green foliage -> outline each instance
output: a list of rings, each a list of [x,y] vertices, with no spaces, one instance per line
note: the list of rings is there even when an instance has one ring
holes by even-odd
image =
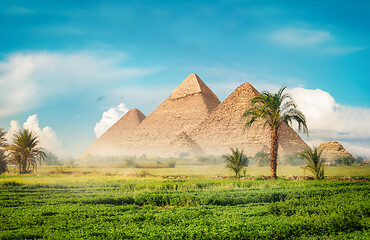
[[[167,163],[169,168],[175,168],[177,161],[176,163],[176,159],[172,158],[170,160],[169,159]]]
[[[306,161],[305,160],[303,157],[302,158],[298,152],[297,154],[285,155],[284,157],[284,161],[287,165],[294,166],[304,165]]]
[[[300,155],[301,156],[306,160],[306,164],[307,164],[304,168],[312,173],[315,180],[320,180],[324,179],[324,175],[325,163],[324,159],[321,158],[322,150],[320,152],[317,147],[313,147],[313,149],[308,149],[302,152]]]
[[[351,166],[356,160],[356,159],[352,157],[347,156],[345,157],[338,158],[334,160],[335,164],[340,165],[344,164],[343,165]]]
[[[59,166],[63,165],[63,164],[55,154],[49,151],[45,151],[45,157],[43,163],[44,164],[48,166]]]
[[[22,174],[29,172],[31,168],[34,170],[37,168],[37,164],[42,162],[45,157],[45,153],[43,149],[38,146],[39,144],[38,137],[35,132],[26,129],[20,130],[14,134],[13,139],[13,143],[6,147],[6,150],[9,154],[9,158],[10,162],[14,163]]]
[[[231,155],[224,155],[224,158],[227,164],[226,167],[234,171],[235,173],[236,178],[240,178],[240,173],[243,168],[247,166],[248,166],[249,161],[247,157],[244,155],[243,151],[244,150],[240,151],[236,148],[235,150],[232,148],[230,148],[230,149],[232,153]]]
[[[369,184],[365,182],[323,181],[318,182],[310,181],[247,181],[212,179],[182,179],[168,180],[147,178],[134,180],[124,179],[108,182],[89,181],[83,184],[79,183],[69,185],[51,184],[22,184],[8,179],[0,183],[0,239],[6,239],[368,239],[370,214]]]
[[[359,156],[355,159],[355,162],[353,163],[363,165],[365,162],[363,157]]]
[[[127,167],[131,167],[135,166],[135,162],[134,159],[130,158],[126,158],[128,159],[125,159],[125,166]]]
[[[255,154],[254,159],[257,165],[260,166],[260,167],[269,165],[270,161],[269,154],[264,151],[260,151]]]
[[[203,165],[209,161],[209,158],[207,157],[201,156],[197,158],[197,160],[198,162],[203,164]]]
[[[305,116],[298,110],[296,105],[289,94],[284,94],[285,87],[282,87],[277,93],[273,94],[265,91],[251,100],[251,107],[244,112],[241,117],[245,119],[244,130],[260,120],[260,122],[264,128],[268,127],[271,132],[270,158],[271,174],[272,179],[277,179],[277,172],[278,141],[278,133],[279,129],[282,124],[290,124],[294,121],[298,123],[298,130],[302,131],[308,135],[308,129],[306,123]]]

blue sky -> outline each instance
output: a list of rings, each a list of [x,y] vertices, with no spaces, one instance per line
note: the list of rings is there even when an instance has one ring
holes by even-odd
[[[315,144],[326,139],[342,141],[355,153],[370,156],[370,133],[358,128],[368,125],[366,121],[370,113],[370,49],[370,1],[273,1],[77,1],[1,1],[0,7],[0,127],[8,129],[12,120],[17,120],[21,126],[31,116],[36,114],[40,130],[50,127],[64,154],[75,156],[96,139],[94,127],[102,118],[103,113],[123,103],[128,109],[137,107],[147,115],[155,109],[188,74],[197,73],[222,101],[240,84],[249,81],[259,90],[274,90],[283,85],[288,86],[296,95],[302,87],[300,94],[320,102],[316,106],[329,106],[307,112],[312,120],[313,137],[308,140]],[[336,132],[331,121],[323,124],[329,111],[334,111],[332,121],[338,124]],[[306,101],[302,107],[305,111],[312,104]]]

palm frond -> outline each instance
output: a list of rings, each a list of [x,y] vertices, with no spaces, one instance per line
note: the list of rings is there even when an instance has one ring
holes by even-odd
[[[321,158],[322,150],[320,152],[317,147],[313,147],[313,149],[308,149],[304,151],[299,155],[306,159],[306,166],[304,167],[305,169],[310,171],[314,175],[314,179],[319,180],[324,179],[324,175],[325,163],[324,159]]]
[[[225,160],[227,164],[226,163],[226,168],[228,168],[234,171],[236,178],[240,178],[240,172],[243,168],[244,167],[248,165],[249,159],[244,155],[244,151],[239,151],[236,147],[235,151],[233,148],[230,148],[230,149],[232,153],[230,154],[223,155],[223,157]]]

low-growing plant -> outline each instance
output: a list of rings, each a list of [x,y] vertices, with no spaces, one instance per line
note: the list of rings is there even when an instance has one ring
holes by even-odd
[[[45,151],[45,157],[43,163],[44,164],[48,166],[59,166],[63,165],[62,163],[57,156],[53,153],[49,151]]]
[[[208,158],[203,156],[199,156],[197,159],[198,162],[203,164],[204,165],[210,160]]]
[[[260,167],[269,165],[270,161],[270,158],[268,153],[264,151],[260,151],[255,154],[254,159],[257,165],[260,166]]]
[[[175,159],[173,158],[170,159],[170,161],[169,159],[167,163],[169,168],[175,168],[175,167],[177,163]]]
[[[306,161],[305,160],[304,158],[299,155],[299,153],[297,153],[295,154],[286,155],[285,154],[284,159],[285,164],[292,166],[295,166],[304,165]]]
[[[130,158],[126,159],[125,160],[125,166],[127,167],[131,167],[135,166],[135,162],[134,159]]]
[[[301,156],[306,160],[306,164],[308,164],[303,168],[310,171],[314,176],[314,180],[319,180],[324,179],[325,159],[321,158],[322,150],[318,150],[318,148],[314,146],[312,150],[310,148],[304,151],[299,155]]]
[[[235,173],[236,178],[240,178],[240,172],[244,167],[248,166],[249,160],[243,153],[245,151],[239,151],[236,147],[235,151],[233,148],[230,148],[232,154],[228,155],[224,155],[224,158],[227,164],[226,167],[234,171]]]
[[[355,158],[348,156],[344,156],[346,157],[341,157],[334,160],[335,164],[340,165],[344,164],[343,165],[351,166],[356,160]]]

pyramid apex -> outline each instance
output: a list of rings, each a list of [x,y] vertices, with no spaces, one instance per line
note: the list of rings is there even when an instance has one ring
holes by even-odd
[[[176,99],[181,98],[197,93],[202,93],[208,95],[210,95],[215,98],[218,99],[217,97],[212,91],[201,79],[197,74],[192,73],[178,86],[175,89],[172,93],[170,97],[170,99]]]
[[[123,118],[126,114],[126,118],[128,116],[132,116],[133,114],[137,116],[141,119],[144,119],[146,117],[139,109],[135,108],[134,108],[130,110],[123,116]]]

